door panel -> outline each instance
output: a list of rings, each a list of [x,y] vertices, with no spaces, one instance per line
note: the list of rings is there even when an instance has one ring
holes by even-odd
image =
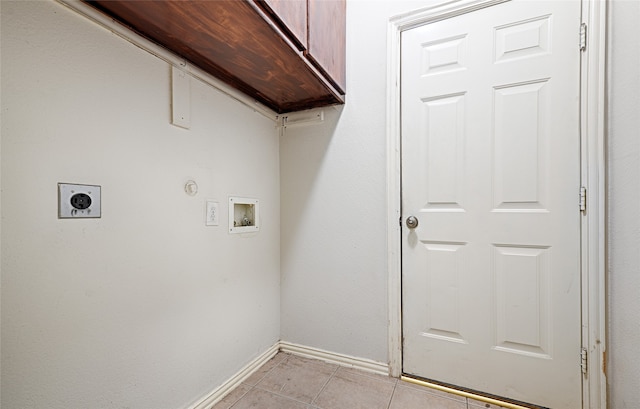
[[[580,338],[580,214],[577,201],[580,183],[579,152],[579,52],[577,41],[580,19],[580,1],[519,1],[515,0],[407,30],[402,34],[401,87],[402,123],[402,220],[413,214],[419,221],[417,228],[402,227],[403,333],[403,369],[406,373],[543,406],[572,409],[581,407]]]

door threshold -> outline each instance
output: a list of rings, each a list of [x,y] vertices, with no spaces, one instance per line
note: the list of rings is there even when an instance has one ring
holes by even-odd
[[[404,374],[399,378],[404,381],[425,387],[453,394],[457,395],[509,409],[549,409],[544,407],[493,395],[487,394],[473,390],[432,380],[411,375]]]

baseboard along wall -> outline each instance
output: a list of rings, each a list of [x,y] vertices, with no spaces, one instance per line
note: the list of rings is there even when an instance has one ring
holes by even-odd
[[[280,351],[294,355],[324,361],[342,366],[384,375],[389,375],[389,368],[388,364],[323,350],[316,348],[296,344],[283,341],[278,341],[259,356],[249,363],[229,379],[221,385],[217,387],[210,393],[193,405],[188,407],[188,409],[210,409]]]

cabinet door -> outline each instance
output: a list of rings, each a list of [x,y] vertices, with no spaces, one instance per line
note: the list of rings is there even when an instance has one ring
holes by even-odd
[[[307,0],[261,0],[258,4],[266,10],[281,28],[284,31],[290,36],[292,41],[298,46],[301,51],[307,48]]]
[[[346,0],[308,0],[308,50],[306,54],[316,67],[325,73],[334,86],[344,93],[346,80],[345,68],[346,32]]]

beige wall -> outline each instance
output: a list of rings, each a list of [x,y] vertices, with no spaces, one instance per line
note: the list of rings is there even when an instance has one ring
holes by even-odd
[[[279,158],[277,134],[274,123],[197,80],[191,80],[191,131],[171,126],[170,66],[56,2],[2,1],[2,156],[1,160],[2,212],[2,408],[181,408],[203,397],[279,339]],[[58,220],[57,215],[57,182],[98,184],[102,186],[102,219]],[[226,214],[229,194],[260,198],[262,228],[256,236],[228,235]],[[204,227],[204,208],[206,198],[220,201],[221,226]],[[195,179],[201,191],[193,198],[184,193],[186,180]]]

